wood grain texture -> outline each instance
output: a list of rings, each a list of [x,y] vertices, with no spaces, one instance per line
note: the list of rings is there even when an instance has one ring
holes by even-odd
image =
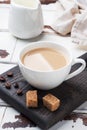
[[[68,80],[56,88],[51,90],[47,91],[38,90],[39,100],[39,107],[36,109],[29,109],[26,107],[25,100],[25,94],[28,90],[35,89],[24,80],[21,74],[18,66],[9,71],[14,73],[14,77],[10,78],[9,79],[6,75],[7,72],[2,75],[12,84],[12,86],[11,90],[6,89],[3,82],[0,85],[0,97],[8,103],[10,104],[16,109],[20,112],[24,114],[27,117],[33,121],[39,126],[43,129],[46,129],[50,127],[56,123],[61,120],[67,115],[69,114],[80,105],[87,100],[87,78],[86,80],[87,74],[87,68],[80,74],[69,80]],[[51,93],[60,99],[61,103],[60,107],[57,111],[53,112],[51,112],[43,106],[42,102],[42,98],[46,93]],[[22,96],[18,96],[16,92],[16,88],[15,90],[14,85],[15,82],[19,82],[21,88],[23,92],[23,94]],[[86,54],[81,57],[87,61],[87,54]],[[76,65],[72,68],[75,69],[80,65]]]

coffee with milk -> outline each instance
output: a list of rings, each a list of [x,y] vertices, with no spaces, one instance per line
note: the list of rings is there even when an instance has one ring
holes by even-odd
[[[65,66],[67,63],[66,57],[64,55],[61,51],[56,51],[55,49],[49,48],[37,48],[39,49],[35,49],[27,52],[22,58],[22,63],[27,67],[28,67],[33,70],[46,71],[55,70]]]

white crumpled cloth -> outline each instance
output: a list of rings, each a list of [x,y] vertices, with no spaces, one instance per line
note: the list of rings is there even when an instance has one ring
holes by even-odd
[[[87,0],[63,0],[59,0],[60,3],[64,9],[64,12],[59,16],[58,17],[51,26],[53,29],[54,30],[58,33],[64,36],[68,34],[69,33],[71,33],[72,41],[75,43],[82,45],[87,45],[87,12],[86,8]],[[83,4],[84,2],[84,5],[81,4],[81,1],[82,1]],[[85,5],[85,8],[81,8],[84,6]],[[79,1],[80,3],[76,2]]]

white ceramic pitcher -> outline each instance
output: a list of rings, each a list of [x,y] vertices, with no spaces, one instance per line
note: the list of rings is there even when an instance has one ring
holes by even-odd
[[[15,36],[22,39],[26,39],[33,38],[39,35],[39,33],[40,35],[43,29],[43,19],[41,5],[39,0],[12,0],[11,3],[10,11],[9,16],[9,31]]]

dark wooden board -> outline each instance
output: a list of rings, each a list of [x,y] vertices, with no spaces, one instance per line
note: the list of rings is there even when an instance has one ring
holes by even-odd
[[[71,79],[66,81],[56,88],[48,91],[38,90],[39,102],[39,107],[37,108],[28,108],[26,107],[25,98],[25,93],[29,90],[36,89],[30,85],[23,79],[22,74],[21,74],[18,66],[17,66],[9,70],[3,74],[2,74],[6,79],[6,81],[9,81],[12,85],[11,89],[6,89],[5,84],[4,82],[0,82],[0,97],[15,108],[17,110],[23,114],[34,122],[40,127],[45,130],[52,126],[56,123],[61,120],[66,116],[68,115],[75,109],[80,105],[87,100],[87,66],[86,68],[83,72]],[[46,93],[51,93],[60,99],[61,103],[59,109],[54,112],[50,112],[48,109],[43,106],[42,102],[42,98]],[[19,83],[19,88],[21,88],[23,92],[23,94],[22,96],[18,96],[16,92],[17,90],[17,88],[14,88],[15,81]],[[10,71],[14,73],[14,75],[13,77],[9,77],[5,74]],[[76,68],[80,66],[80,64],[79,64],[72,66],[72,71],[76,69]],[[87,53],[80,57],[86,60],[87,63]]]

